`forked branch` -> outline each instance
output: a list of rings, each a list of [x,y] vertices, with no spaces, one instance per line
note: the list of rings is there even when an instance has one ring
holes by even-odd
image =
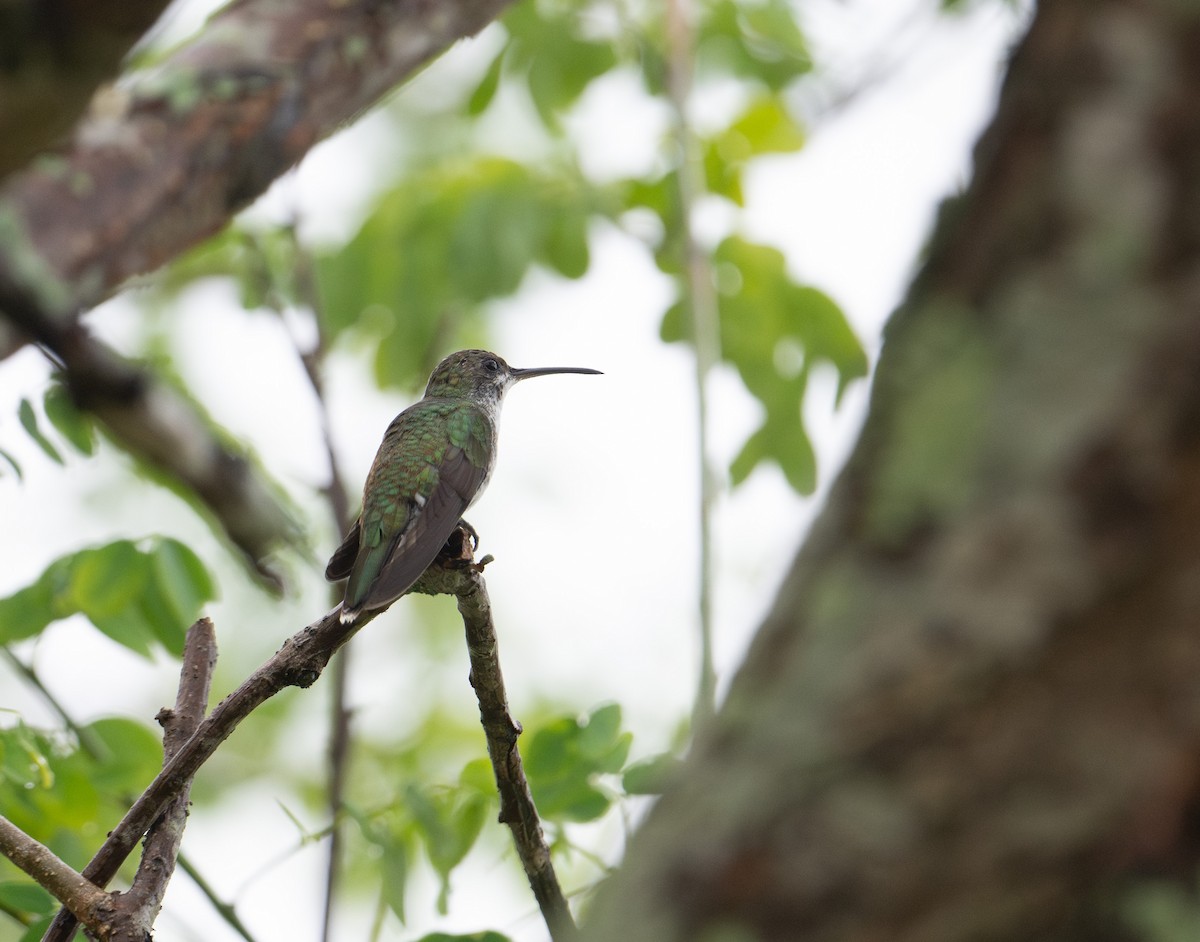
[[[471,681],[479,699],[480,711],[501,800],[500,820],[512,829],[517,851],[554,942],[568,942],[575,937],[575,925],[553,869],[549,852],[515,746],[521,728],[509,714],[482,567],[473,561],[470,541],[461,529],[410,592],[455,595],[464,621],[471,664]],[[281,648],[208,715],[164,764],[163,770],[139,797],[78,878],[85,890],[89,886],[105,897],[101,889],[114,875],[142,836],[172,803],[186,809],[186,790],[198,770],[250,712],[288,686],[308,687],[317,679],[335,652],[378,613],[370,613],[352,624],[342,624],[336,608],[286,641]],[[66,942],[73,936],[78,913],[63,909],[56,918],[42,942]],[[158,902],[147,892],[146,898],[155,908]]]
[[[150,825],[142,859],[130,890],[124,893],[107,892],[87,875],[78,873],[46,847],[0,816],[0,851],[58,899],[65,907],[57,921],[69,935],[78,919],[94,937],[116,942],[140,942],[148,937],[174,869],[187,816],[190,776],[163,814]],[[159,718],[164,728],[164,761],[167,765],[181,744],[188,740],[203,718],[217,652],[212,623],[206,618],[195,622],[187,634],[178,693],[174,710],[161,710]]]

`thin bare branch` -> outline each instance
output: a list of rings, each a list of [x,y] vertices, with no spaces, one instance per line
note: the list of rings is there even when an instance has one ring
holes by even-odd
[[[149,938],[168,884],[173,874],[187,817],[191,782],[190,778],[149,828],[138,870],[129,890],[118,897],[116,905],[119,915],[115,920],[111,942],[142,942]],[[191,626],[186,637],[176,703],[173,710],[163,709],[157,718],[164,730],[164,764],[168,763],[195,731],[204,717],[217,656],[217,649],[213,624],[208,618],[201,618]]]
[[[521,727],[510,715],[498,655],[498,647],[482,570],[488,559],[474,563],[471,538],[460,528],[436,561],[409,591],[425,594],[454,594],[464,623],[471,666],[470,679],[479,700],[481,718],[501,800],[500,821],[510,827],[521,863],[555,942],[569,942],[577,936],[575,924],[555,873],[517,749]],[[198,769],[253,710],[287,686],[309,687],[320,675],[336,651],[379,613],[367,613],[357,622],[346,625],[339,620],[340,606],[296,634],[205,718],[185,742],[165,760],[163,770],[136,801],[79,878],[101,886],[109,881],[144,833],[175,798],[185,793]],[[74,931],[75,916],[63,909],[49,929],[42,942],[67,942]]]
[[[347,532],[352,523],[346,487],[339,470],[325,394],[323,371],[328,344],[323,326],[327,320],[322,314],[320,293],[317,289],[311,254],[299,240],[297,220],[293,220],[287,230],[293,243],[294,275],[297,300],[310,311],[316,334],[316,342],[311,350],[304,351],[294,336],[293,341],[317,403],[324,448],[328,463],[328,479],[323,491],[327,500],[336,532],[340,535]],[[328,754],[327,801],[330,820],[321,938],[322,942],[331,942],[334,905],[341,860],[342,832],[340,821],[353,736],[352,713],[348,705],[351,649],[344,646],[332,660],[330,727]],[[331,588],[333,601],[337,602],[343,591],[339,585]]]
[[[282,648],[216,707],[135,802],[84,870],[84,876],[102,885],[111,880],[141,837],[166,806],[192,779],[200,767],[251,712],[272,696],[289,686],[308,687],[317,679],[333,652],[353,635],[367,620],[347,626],[342,624],[335,609],[288,640]],[[44,938],[44,942],[66,942],[73,932],[74,920],[61,910]]]
[[[247,942],[256,942],[254,937],[243,923],[232,905],[222,900],[215,889],[191,863],[187,856],[181,852],[177,861],[179,868],[184,871],[208,900],[210,904],[225,922]]]
[[[0,852],[61,902],[71,914],[91,930],[99,930],[103,924],[101,914],[110,904],[110,895],[69,866],[46,847],[28,835],[6,818],[0,815]]]
[[[481,720],[500,796],[500,821],[510,827],[518,855],[554,942],[567,942],[577,936],[575,923],[555,873],[550,853],[523,769],[517,741],[522,729],[510,714],[498,653],[498,643],[492,618],[490,603],[481,571],[474,569],[464,575],[457,597],[459,611],[463,618],[471,667],[470,680],[478,698]]]
[[[24,680],[42,696],[64,725],[76,738],[81,749],[94,760],[105,761],[109,756],[110,750],[89,727],[79,724],[64,706],[47,688],[34,668],[18,658],[9,646],[2,646],[0,651]],[[249,942],[255,942],[230,905],[221,900],[204,877],[187,859],[181,850],[177,858],[178,865],[193,881],[223,919]],[[172,745],[171,754],[175,751]]]

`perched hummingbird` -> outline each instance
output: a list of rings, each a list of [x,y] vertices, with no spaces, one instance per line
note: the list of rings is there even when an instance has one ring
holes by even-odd
[[[582,368],[512,368],[498,355],[482,350],[463,350],[444,358],[432,372],[423,398],[396,416],[387,429],[365,483],[360,516],[328,563],[325,575],[330,582],[348,578],[340,619],[344,624],[354,621],[362,612],[384,609],[405,593],[429,566],[458,525],[464,512],[484,490],[494,468],[498,436],[499,407],[506,391],[517,382],[531,377],[560,373],[600,374],[597,370]]]

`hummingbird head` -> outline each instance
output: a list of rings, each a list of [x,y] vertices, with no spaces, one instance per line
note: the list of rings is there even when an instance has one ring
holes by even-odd
[[[468,398],[484,403],[499,403],[508,388],[520,381],[535,376],[564,373],[600,374],[598,370],[572,367],[522,368],[511,367],[499,355],[483,350],[463,350],[449,355],[439,363],[432,373],[425,392],[425,397],[450,398]]]

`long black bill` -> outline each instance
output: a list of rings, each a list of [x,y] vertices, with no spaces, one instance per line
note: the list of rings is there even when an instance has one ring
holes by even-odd
[[[533,377],[545,375],[568,373],[603,375],[601,371],[589,368],[565,367],[519,368],[510,367],[509,371],[516,380],[522,380]]]

